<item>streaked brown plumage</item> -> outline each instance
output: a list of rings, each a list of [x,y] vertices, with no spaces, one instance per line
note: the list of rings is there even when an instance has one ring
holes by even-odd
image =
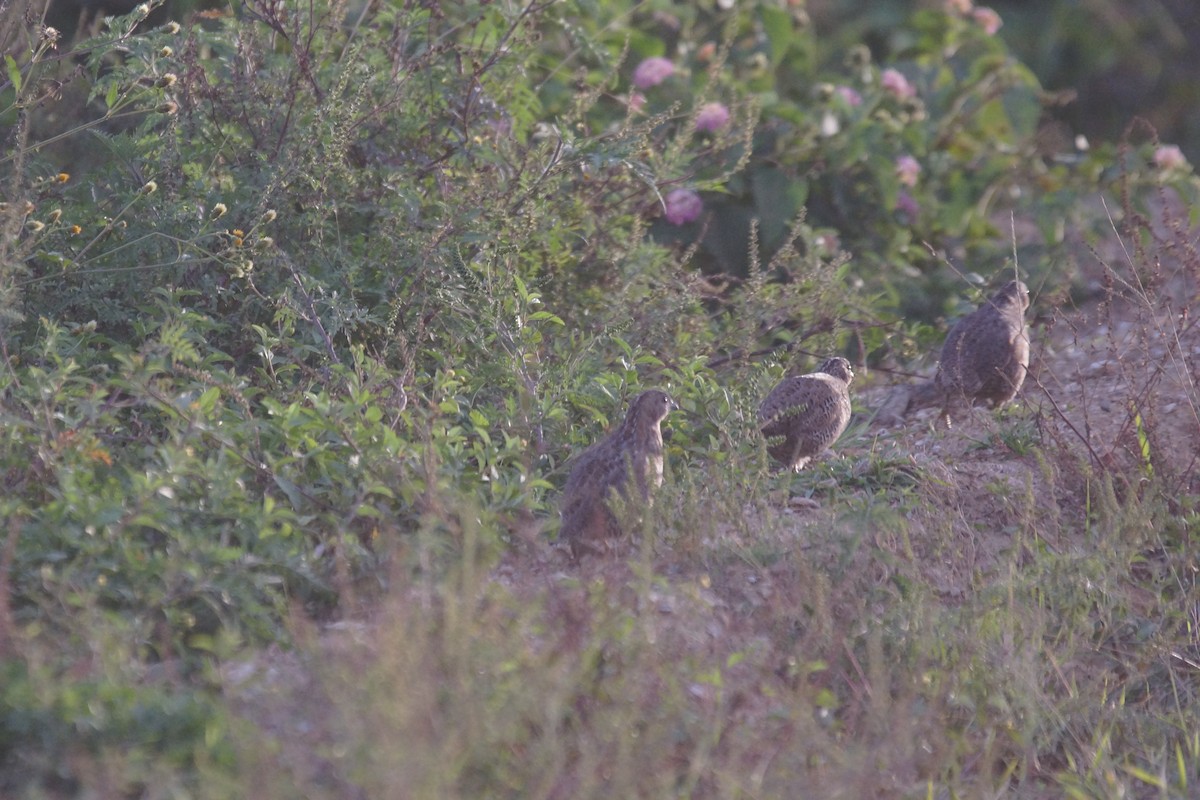
[[[1028,289],[1023,282],[1015,280],[1007,283],[978,309],[962,319],[951,330],[943,346],[935,383],[945,398],[941,418],[949,427],[951,413],[962,408],[985,403],[994,409],[1012,400],[1024,381],[1029,361],[1029,339],[1024,314],[1030,303]]]
[[[607,503],[613,489],[628,500],[630,476],[636,489],[635,499],[648,504],[651,490],[661,485],[663,477],[663,444],[660,423],[676,405],[664,391],[650,390],[640,394],[633,400],[622,424],[605,438],[583,451],[576,459],[564,488],[561,503],[562,525],[560,539],[568,542],[574,555],[602,549],[606,541],[620,537],[622,533],[621,523]]]
[[[848,386],[855,376],[846,358],[834,357],[825,361],[816,372],[786,378],[775,387],[762,402],[759,409],[762,433],[768,440],[768,454],[786,469],[799,470],[814,456],[834,443],[847,427],[851,414]]]

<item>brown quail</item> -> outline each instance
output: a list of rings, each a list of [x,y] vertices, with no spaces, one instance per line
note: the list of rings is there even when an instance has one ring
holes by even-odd
[[[621,523],[608,504],[610,493],[615,490],[625,499],[630,499],[629,483],[636,488],[636,502],[649,503],[651,490],[661,485],[663,477],[663,443],[660,424],[676,405],[664,391],[650,390],[640,394],[633,400],[622,424],[604,439],[588,448],[577,457],[564,487],[561,503],[562,525],[560,539],[568,542],[575,556],[604,549],[607,543],[622,536]]]
[[[786,469],[801,470],[813,456],[834,443],[847,427],[851,414],[848,386],[855,376],[846,358],[834,357],[826,360],[816,372],[786,378],[775,387],[761,403],[759,411],[762,432],[768,440],[767,453]]]
[[[965,407],[985,403],[994,409],[1012,400],[1024,381],[1029,361],[1029,338],[1024,316],[1030,302],[1028,290],[1023,282],[1015,280],[1007,283],[978,309],[962,319],[951,330],[943,346],[935,383],[945,398],[941,418],[949,427],[951,413]]]

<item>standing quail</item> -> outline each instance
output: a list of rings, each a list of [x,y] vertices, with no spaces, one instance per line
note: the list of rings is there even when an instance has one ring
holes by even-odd
[[[847,427],[851,414],[848,386],[855,376],[846,358],[834,357],[826,360],[816,372],[784,379],[763,400],[759,409],[762,433],[768,440],[767,452],[786,469],[797,471],[803,468],[812,457],[833,444]]]
[[[962,407],[986,403],[994,409],[1012,400],[1024,381],[1029,361],[1029,337],[1023,314],[1030,304],[1028,289],[1023,282],[1015,280],[1007,283],[978,309],[962,319],[951,330],[943,346],[935,383],[945,398],[941,418],[949,428],[951,413]]]
[[[633,401],[622,424],[604,439],[583,451],[577,458],[564,487],[561,503],[562,525],[560,538],[568,542],[575,557],[586,551],[603,549],[605,541],[621,537],[621,525],[608,503],[610,491],[616,490],[624,499],[629,499],[628,483],[631,474],[637,490],[637,500],[649,504],[651,489],[661,485],[663,477],[663,441],[659,424],[677,406],[667,394],[657,389],[640,393]]]

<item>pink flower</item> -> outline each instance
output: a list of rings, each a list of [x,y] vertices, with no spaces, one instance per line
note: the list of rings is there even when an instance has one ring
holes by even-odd
[[[641,112],[646,102],[646,98],[642,93],[634,91],[629,93],[626,99],[626,105],[632,112],[637,113]]]
[[[892,68],[888,68],[883,71],[881,77],[881,84],[884,89],[892,94],[899,99],[907,99],[915,96],[916,92],[915,88],[911,85],[905,76],[897,70]]]
[[[1186,158],[1178,146],[1172,145],[1165,145],[1159,147],[1155,150],[1153,158],[1156,166],[1164,170],[1182,169],[1187,163]]]
[[[900,191],[897,196],[896,203],[896,211],[906,215],[909,219],[914,220],[919,216],[920,210],[920,205],[907,191]]]
[[[847,86],[839,86],[835,90],[840,96],[850,107],[860,107],[863,101],[859,92],[852,88]]]
[[[674,225],[682,225],[693,221],[699,217],[703,209],[703,204],[698,194],[688,189],[676,189],[668,194],[665,200],[665,210],[664,215],[667,221]]]
[[[695,127],[698,132],[715,132],[729,123],[730,113],[726,106],[718,102],[712,102],[701,107],[695,118]]]
[[[945,9],[949,12],[956,12],[962,14],[966,14],[970,12],[972,8],[973,0],[946,0],[945,5]]]
[[[636,68],[633,74],[633,84],[640,89],[646,89],[660,84],[674,73],[675,67],[671,61],[663,57],[655,56],[643,60]]]
[[[995,35],[1003,23],[998,13],[994,10],[988,7],[978,7],[972,12],[972,16],[975,22],[981,26],[987,35]]]
[[[921,167],[918,161],[910,155],[904,155],[897,159],[895,165],[895,172],[901,184],[910,187],[915,186],[921,171]]]

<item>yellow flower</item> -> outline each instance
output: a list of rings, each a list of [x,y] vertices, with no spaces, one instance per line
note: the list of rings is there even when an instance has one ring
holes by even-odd
[[[56,179],[60,183],[66,183],[70,178],[69,173],[63,172],[57,174]]]
[[[218,202],[213,208],[213,213],[212,217],[214,220],[219,218],[226,214],[228,210],[226,204]]]
[[[70,226],[69,232],[72,236],[80,234],[82,231],[82,227],[77,224]]]

